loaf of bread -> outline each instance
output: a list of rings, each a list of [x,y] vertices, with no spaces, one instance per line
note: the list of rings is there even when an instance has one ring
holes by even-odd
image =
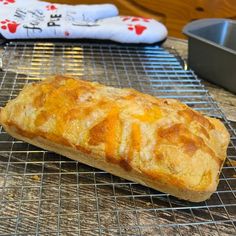
[[[17,98],[9,101],[5,107],[0,110],[0,122],[6,131],[14,137],[44,149],[52,151],[86,164],[106,171],[110,173],[186,200],[197,202],[208,199],[217,187],[222,166],[226,156],[226,152],[229,141],[229,135],[225,127],[219,120],[207,117],[192,109],[176,100],[170,99],[159,99],[132,89],[122,89],[105,86],[95,82],[90,82],[62,76],[53,76],[40,82],[26,85]]]

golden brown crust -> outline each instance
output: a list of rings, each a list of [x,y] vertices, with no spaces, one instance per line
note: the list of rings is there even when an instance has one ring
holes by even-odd
[[[16,99],[11,101],[0,111],[0,122],[9,133],[13,136],[43,148],[51,150],[122,177],[171,194],[180,198],[192,201],[201,201],[207,199],[217,188],[219,172],[226,157],[226,151],[229,140],[229,135],[223,124],[218,120],[204,116],[175,100],[167,99],[158,99],[131,89],[117,89],[90,82],[57,76],[36,84],[27,85]]]
[[[174,196],[187,200],[194,202],[199,202],[209,198],[212,193],[211,191],[195,191],[187,189],[175,180],[173,179],[168,180],[166,175],[159,174],[158,181],[154,181],[149,172],[147,175],[142,174],[134,170],[128,171],[124,168],[115,164],[107,162],[103,159],[99,159],[95,156],[88,154],[84,151],[76,150],[70,147],[61,145],[54,142],[52,142],[41,137],[28,138],[20,134],[12,127],[3,126],[4,128],[9,134],[18,139],[29,143],[39,147],[47,150],[52,151],[78,161],[84,164],[90,165],[90,166],[104,170],[110,173],[121,177],[141,184],[158,190],[164,192],[169,193]]]

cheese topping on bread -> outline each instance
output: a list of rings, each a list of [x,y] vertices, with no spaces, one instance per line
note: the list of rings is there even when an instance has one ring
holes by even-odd
[[[219,180],[219,174],[226,156],[226,152],[229,141],[229,135],[225,127],[219,120],[205,116],[176,100],[170,99],[159,99],[132,89],[122,89],[105,86],[95,82],[90,82],[62,76],[54,76],[40,82],[26,85],[17,98],[9,101],[5,107],[0,110],[0,122],[7,131],[16,137],[41,147],[63,154],[60,150],[49,148],[53,144],[66,150],[73,150],[73,154],[78,152],[78,156],[67,154],[68,157],[81,161],[79,156],[84,154],[86,157],[84,162],[125,178],[130,179],[187,200],[197,201],[206,199],[215,191]],[[40,140],[44,140],[42,145],[38,144]],[[97,161],[104,164],[96,165]],[[51,144],[47,146],[47,141]]]

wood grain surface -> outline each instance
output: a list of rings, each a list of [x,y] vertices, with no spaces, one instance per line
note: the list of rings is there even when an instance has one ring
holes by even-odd
[[[107,1],[103,0],[82,0],[84,1],[76,0],[50,0],[50,2],[58,3],[77,4],[94,4],[105,3],[109,2],[115,4],[119,9],[121,15],[134,15],[154,18],[161,21],[167,26],[169,31],[169,35],[172,36],[183,38],[182,29],[185,24],[196,19],[205,18],[227,18],[236,19],[236,1],[234,0],[171,0],[111,0]]]

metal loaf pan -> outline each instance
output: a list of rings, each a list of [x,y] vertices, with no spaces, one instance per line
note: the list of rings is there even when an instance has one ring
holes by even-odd
[[[184,26],[183,33],[189,37],[188,60],[190,68],[194,70],[199,76],[223,87],[235,93],[236,93],[236,21],[223,19],[204,19],[200,20],[194,21]]]

